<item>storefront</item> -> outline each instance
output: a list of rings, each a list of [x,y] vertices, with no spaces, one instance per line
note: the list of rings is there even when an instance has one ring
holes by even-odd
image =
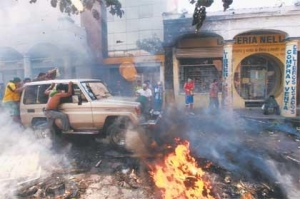
[[[176,18],[174,15],[166,16],[164,21],[165,55],[165,79],[166,85],[167,101],[173,101],[180,107],[184,107],[185,103],[185,95],[183,89],[183,85],[187,78],[191,78],[195,81],[194,102],[194,107],[199,108],[204,108],[208,107],[209,101],[209,86],[216,78],[219,82],[219,99],[223,108],[236,109],[241,109],[249,107],[260,107],[268,96],[274,95],[280,106],[282,115],[289,117],[294,117],[297,113],[297,105],[299,108],[300,87],[299,83],[300,67],[298,60],[299,56],[300,26],[295,26],[295,21],[300,15],[300,8],[295,7],[285,9],[286,15],[274,13],[282,8],[267,9],[265,10],[254,10],[250,12],[246,10],[237,11],[233,14],[227,13],[218,13],[214,16],[208,17],[205,22],[199,33],[195,33],[194,29],[190,24],[191,18]],[[279,19],[282,23],[277,23]],[[260,26],[264,23],[264,27]]]
[[[285,54],[286,48],[285,35],[266,32],[262,33],[254,33],[239,35],[234,38],[232,52],[232,69],[233,75],[232,82],[233,108],[256,107],[261,106],[266,98],[272,94],[279,102],[283,100],[283,89]],[[184,95],[183,86],[189,77],[194,80],[195,86],[194,95],[196,107],[204,107],[208,106],[209,98],[209,86],[214,79],[218,79],[220,91],[220,101],[222,98],[222,77],[225,75],[223,66],[226,61],[226,57],[223,52],[224,45],[221,37],[212,37],[190,36],[179,40],[174,51],[174,87],[176,102],[184,104]]]
[[[195,103],[195,107],[203,107],[208,106],[208,97],[210,83],[212,83],[214,79],[221,80],[222,76],[222,63],[223,49],[222,38],[217,36],[205,35],[203,37],[195,35],[189,35],[183,37],[177,42],[176,47],[174,51],[174,84],[175,98],[177,103],[184,105],[184,99],[185,97],[183,87],[188,78],[191,78],[194,82],[195,86],[194,93]],[[220,91],[221,93],[221,86]]]
[[[284,42],[285,35],[279,34],[271,34],[267,32],[263,34],[254,34],[240,35],[235,37],[235,41],[233,47],[233,69],[234,81],[233,98],[235,101],[234,106],[237,107],[261,106],[265,99],[270,95],[274,95],[276,99],[282,101],[284,63],[285,59],[285,40]]]
[[[106,82],[111,92],[115,95],[120,96],[131,97],[135,97],[135,90],[138,81],[142,82],[148,81],[154,86],[157,82],[163,80],[163,71],[164,55],[157,55],[155,56],[143,56],[134,58],[132,57],[124,57],[106,58],[104,61],[105,66],[101,67],[101,79]]]

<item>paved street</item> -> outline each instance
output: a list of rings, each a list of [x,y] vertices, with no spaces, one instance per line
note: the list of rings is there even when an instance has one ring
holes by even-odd
[[[127,153],[117,151],[109,145],[108,140],[87,138],[80,136],[76,138],[67,138],[59,148],[51,152],[45,146],[41,148],[41,152],[39,157],[42,170],[42,175],[38,182],[53,188],[53,178],[58,179],[64,186],[63,190],[59,189],[56,181],[56,189],[60,190],[61,194],[83,198],[139,198],[148,199],[161,197],[149,174],[150,169],[149,163],[158,162],[165,157],[157,154],[167,154],[174,149],[166,146],[176,146],[175,138],[179,138],[190,142],[191,155],[197,160],[198,164],[208,174],[213,187],[213,197],[218,198],[238,198],[250,193],[255,198],[267,197],[265,198],[295,198],[299,196],[300,137],[296,128],[282,120],[266,118],[249,117],[249,115],[238,113],[212,113],[198,112],[190,116],[172,109],[166,111],[158,127],[153,133],[157,145],[144,147],[139,142],[130,147],[138,152],[143,149],[144,153]],[[45,191],[41,185],[34,185],[37,191],[33,196],[40,197],[52,196],[54,192]],[[37,145],[31,149],[36,151]],[[210,162],[211,167],[205,166]],[[29,153],[31,148],[26,147]],[[27,197],[31,195],[22,193]],[[44,176],[46,170],[48,175]],[[36,160],[36,153],[33,154]],[[22,165],[26,168],[26,163]],[[133,140],[139,140],[132,137]]]

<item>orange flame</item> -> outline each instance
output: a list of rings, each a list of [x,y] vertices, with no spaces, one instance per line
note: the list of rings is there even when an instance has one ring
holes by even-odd
[[[210,199],[215,198],[210,195],[211,187],[208,179],[206,178],[205,173],[202,169],[198,167],[196,160],[190,155],[189,142],[185,141],[177,146],[174,153],[169,154],[164,160],[163,164],[158,164],[153,166],[153,170],[151,174],[155,184],[161,191],[163,199],[180,199],[178,198],[187,199]]]

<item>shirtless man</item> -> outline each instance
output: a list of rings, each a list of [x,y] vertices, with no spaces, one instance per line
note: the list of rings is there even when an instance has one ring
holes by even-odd
[[[60,119],[62,123],[62,128],[64,133],[70,133],[74,131],[70,128],[70,125],[68,117],[65,113],[59,112],[58,107],[60,103],[60,99],[63,98],[68,97],[72,95],[72,82],[69,82],[68,86],[68,90],[65,94],[64,89],[64,85],[62,84],[57,84],[56,89],[53,89],[55,85],[54,82],[44,93],[45,95],[49,95],[49,98],[46,106],[44,110],[44,113],[47,118],[49,127],[51,127],[52,126],[55,119]]]

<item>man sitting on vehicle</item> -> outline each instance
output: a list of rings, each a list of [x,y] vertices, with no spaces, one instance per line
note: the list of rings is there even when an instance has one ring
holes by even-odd
[[[47,118],[49,127],[51,127],[56,119],[60,119],[62,123],[62,129],[64,133],[72,133],[73,131],[70,126],[69,120],[67,114],[63,113],[58,110],[58,107],[62,98],[64,98],[68,97],[72,95],[72,82],[69,82],[68,87],[68,91],[64,93],[64,85],[60,83],[61,84],[57,84],[56,89],[53,89],[55,84],[51,84],[51,85],[44,93],[45,95],[49,95],[49,98],[46,106],[44,110],[44,113]]]

